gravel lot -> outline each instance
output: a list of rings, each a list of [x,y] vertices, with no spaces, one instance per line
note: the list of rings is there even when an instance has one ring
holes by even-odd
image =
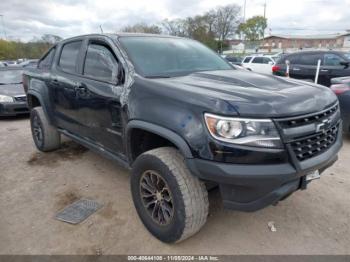
[[[338,162],[324,173],[321,179],[313,182],[306,191],[299,191],[283,202],[254,213],[244,213],[226,210],[222,208],[218,191],[210,192],[210,215],[204,228],[195,236],[179,244],[173,245],[163,244],[151,236],[142,225],[134,209],[129,188],[129,172],[110,161],[68,140],[64,142],[63,148],[56,152],[44,154],[37,151],[34,146],[31,137],[28,117],[0,119],[0,254],[161,254],[350,254],[350,178],[349,174],[350,160],[350,138],[344,138],[344,146],[340,154]],[[65,206],[81,197],[90,198],[104,204],[103,208],[78,225],[71,225],[54,219],[54,215]],[[278,232],[271,232],[267,225],[269,221],[274,221]]]

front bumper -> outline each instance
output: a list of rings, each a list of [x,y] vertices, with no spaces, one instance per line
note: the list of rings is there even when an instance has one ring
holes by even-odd
[[[245,211],[254,211],[276,203],[285,198],[298,189],[305,189],[307,184],[306,179],[306,174],[317,169],[321,173],[330,166],[337,160],[337,154],[342,145],[342,139],[341,132],[339,132],[336,142],[326,151],[316,157],[300,162],[296,165],[292,163],[261,165],[248,165],[223,163],[199,159],[187,159],[187,165],[193,174],[203,180],[218,183],[220,188],[221,194],[223,199],[224,207],[236,210]]]
[[[21,114],[28,114],[29,112],[29,110],[26,102],[15,102],[13,103],[0,103],[0,116],[15,116]]]

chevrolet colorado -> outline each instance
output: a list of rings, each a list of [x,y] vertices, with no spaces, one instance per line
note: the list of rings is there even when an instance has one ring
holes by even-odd
[[[131,170],[130,183],[134,205],[142,222],[153,235],[162,241],[170,243],[184,240],[199,231],[206,221],[209,207],[207,185],[218,185],[225,208],[243,211],[254,211],[276,203],[299,189],[305,189],[310,181],[319,177],[324,170],[335,162],[342,143],[341,122],[337,98],[329,88],[301,81],[259,74],[237,69],[203,45],[193,40],[168,36],[123,33],[80,36],[64,40],[53,47],[40,59],[37,68],[30,69],[23,75],[23,83],[31,113],[31,129],[36,147],[43,152],[59,149],[61,133],[115,161]]]

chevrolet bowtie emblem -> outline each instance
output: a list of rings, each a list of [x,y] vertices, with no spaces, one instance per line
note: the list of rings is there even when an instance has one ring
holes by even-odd
[[[322,122],[318,124],[316,124],[316,133],[320,132],[324,132],[328,129],[329,125],[330,127],[331,119],[326,119],[322,120]]]

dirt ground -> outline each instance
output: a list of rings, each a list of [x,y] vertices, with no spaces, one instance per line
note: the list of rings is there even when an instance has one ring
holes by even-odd
[[[44,154],[37,151],[34,146],[31,137],[28,118],[0,119],[0,254],[226,254],[350,254],[350,138],[344,138],[344,146],[339,156],[339,161],[322,175],[321,179],[311,183],[307,191],[299,191],[283,202],[254,213],[246,213],[224,210],[221,205],[218,190],[210,193],[210,214],[207,223],[197,235],[179,244],[173,245],[163,244],[149,234],[141,223],[133,206],[129,186],[129,173],[114,163],[68,140],[64,143],[63,148],[56,152]],[[92,199],[104,204],[103,208],[78,225],[71,225],[54,219],[55,214],[68,204],[82,197]],[[278,232],[271,232],[267,225],[269,221],[274,221]]]

